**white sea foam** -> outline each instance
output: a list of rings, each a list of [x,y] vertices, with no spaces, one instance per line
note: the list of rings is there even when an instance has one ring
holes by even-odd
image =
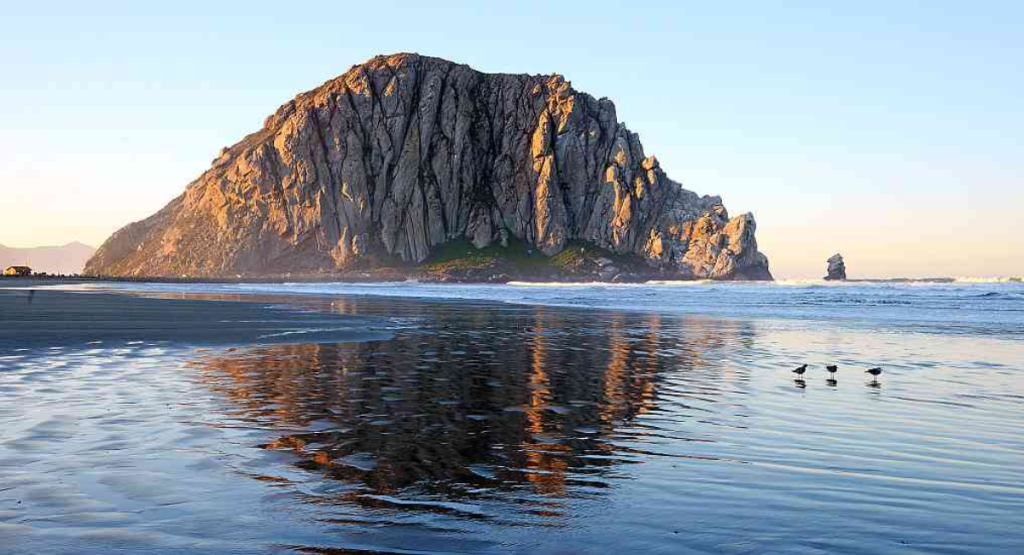
[[[791,279],[780,279],[773,282],[775,285],[784,286],[840,286],[848,282],[838,281],[831,281],[818,278],[795,278]]]
[[[1006,276],[1008,277],[957,277],[953,278],[954,283],[967,284],[982,284],[1005,283],[1024,283],[1024,278]]]
[[[516,287],[528,287],[541,288],[545,287],[552,288],[583,288],[606,287],[624,287],[640,285],[640,284],[615,283],[607,282],[544,282],[522,281],[508,281],[505,285]]]

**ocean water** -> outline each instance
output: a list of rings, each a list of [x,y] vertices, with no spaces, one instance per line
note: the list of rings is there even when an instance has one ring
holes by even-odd
[[[90,285],[77,295],[111,292],[161,298],[255,303],[275,322],[284,309],[342,319],[346,328],[370,327],[388,335],[358,342],[310,341],[325,325],[320,316],[289,331],[294,343],[237,342],[202,346],[187,337],[166,338],[128,330],[124,340],[89,341],[88,334],[39,336],[0,355],[0,553],[610,553],[1024,553],[1024,285],[1016,283],[848,284],[801,283],[597,285],[516,284],[479,286],[394,283],[390,284]],[[0,305],[0,316],[29,319],[17,302]],[[801,381],[790,370],[803,362],[812,366]],[[885,368],[877,382],[863,372],[872,365]],[[822,367],[840,365],[834,381]]]
[[[985,336],[1020,337],[1024,334],[1024,283],[1002,279],[961,278],[953,283],[826,282],[822,280],[783,281],[774,283],[656,282],[637,284],[582,283],[578,284],[515,282],[506,285],[397,282],[361,284],[339,283],[241,284],[151,284],[130,287],[149,292],[201,292],[205,293],[318,295],[436,300],[485,301],[505,304],[653,312],[664,314],[697,314],[750,319],[779,319],[827,322],[831,325],[878,330]]]

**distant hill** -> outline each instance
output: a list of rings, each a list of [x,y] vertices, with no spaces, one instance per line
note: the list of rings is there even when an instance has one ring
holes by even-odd
[[[28,248],[16,248],[0,245],[0,269],[13,265],[22,265],[31,267],[34,272],[45,272],[53,274],[75,274],[80,273],[95,251],[93,247],[77,242],[73,242],[62,246],[48,246]]]

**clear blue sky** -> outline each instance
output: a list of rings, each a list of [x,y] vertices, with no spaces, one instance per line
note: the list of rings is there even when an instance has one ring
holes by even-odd
[[[7,3],[0,21],[0,243],[15,247],[81,241],[96,245],[119,226],[155,212],[208,166],[219,150],[255,130],[278,105],[378,53],[413,51],[463,62],[487,72],[562,73],[579,89],[615,100],[620,118],[641,136],[648,154],[656,154],[670,175],[698,193],[721,194],[731,212],[754,211],[761,243],[779,277],[820,277],[832,251],[844,252],[852,276],[1024,275],[1024,2],[559,2],[446,3],[394,2],[60,2]]]

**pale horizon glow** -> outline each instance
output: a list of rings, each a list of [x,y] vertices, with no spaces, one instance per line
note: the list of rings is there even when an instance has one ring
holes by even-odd
[[[0,244],[14,248],[79,242],[97,246],[117,228],[155,213],[204,171],[222,148],[256,130],[279,105],[377,54],[411,51],[464,63],[484,72],[563,73],[578,90],[614,100],[620,119],[641,136],[647,155],[656,155],[670,176],[700,194],[719,194],[732,214],[751,211],[758,221],[758,240],[776,278],[821,278],[830,254],[841,252],[853,277],[1022,276],[1024,266],[1024,111],[1019,95],[1024,86],[1024,3],[867,2],[854,5],[808,3],[720,5],[692,2],[648,4],[523,2],[484,7],[475,3],[422,4],[380,1],[372,5],[306,2],[303,10],[285,10],[276,2],[166,4],[58,2],[8,6],[0,25],[0,151]]]

